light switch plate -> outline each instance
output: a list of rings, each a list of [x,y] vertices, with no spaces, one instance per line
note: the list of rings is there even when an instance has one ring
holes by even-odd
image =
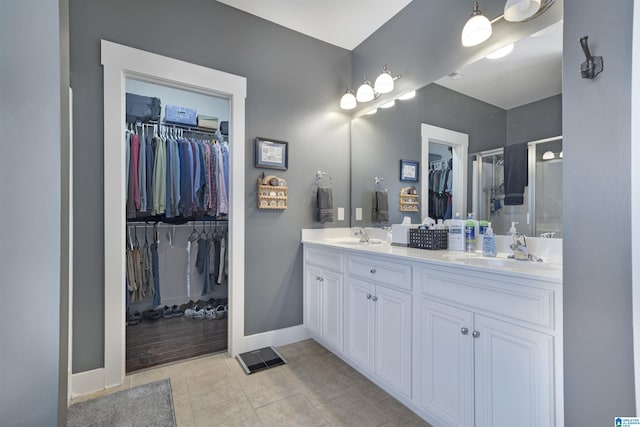
[[[337,220],[340,221],[344,221],[344,208],[342,207],[338,207],[337,210]]]
[[[362,219],[362,208],[356,208],[355,211],[355,220],[357,221],[361,221]]]

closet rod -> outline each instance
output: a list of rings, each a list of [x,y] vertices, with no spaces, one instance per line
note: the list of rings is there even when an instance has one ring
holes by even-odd
[[[139,122],[133,123],[137,126],[144,126],[148,127],[157,126],[164,126],[179,129],[181,129],[186,132],[193,133],[199,133],[209,135],[215,135],[218,130],[214,130],[206,129],[184,125],[169,123],[160,123],[156,121],[150,121],[146,123],[141,123]]]
[[[143,226],[151,227],[155,226],[160,227],[187,227],[200,226],[204,223],[206,225],[228,225],[229,221],[227,220],[193,220],[185,223],[175,224],[163,222],[154,222],[132,221],[127,221],[127,226],[130,227],[145,227]]]

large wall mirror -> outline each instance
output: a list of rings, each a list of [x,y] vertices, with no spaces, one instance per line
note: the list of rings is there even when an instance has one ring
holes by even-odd
[[[400,191],[408,186],[416,189],[417,194],[429,196],[429,184],[436,195],[443,197],[437,214],[456,211],[447,207],[448,199],[465,198],[458,206],[466,206],[466,212],[459,212],[464,216],[479,206],[479,181],[476,159],[478,154],[502,149],[507,145],[532,142],[560,136],[562,132],[562,93],[561,80],[562,58],[562,20],[515,43],[512,52],[505,57],[494,59],[484,58],[451,73],[416,91],[415,98],[395,101],[395,105],[386,109],[380,108],[373,114],[364,114],[352,120],[351,192],[352,226],[381,226],[401,222],[408,215],[413,223],[422,221],[429,208],[422,202],[417,212],[400,211]],[[423,153],[421,131],[424,124],[462,133],[468,135],[468,166],[456,176],[464,176],[464,191],[448,195],[441,191],[447,185],[434,186],[432,170],[451,166],[453,153],[445,147],[434,146],[433,153]],[[561,139],[552,146],[556,157],[552,165],[543,169],[553,169],[543,184],[527,186],[527,193],[536,190],[535,199],[549,201],[555,206],[554,215],[562,210],[557,196],[562,191],[558,171],[561,166]],[[389,220],[387,224],[374,221],[376,179],[384,178],[388,199]],[[401,160],[419,162],[418,180],[413,182],[401,180]],[[525,222],[533,220],[534,215],[524,215],[519,231],[539,235]],[[559,222],[551,228],[540,226],[548,236],[554,231],[553,238],[562,236]],[[545,214],[543,207],[537,206],[536,211],[541,219]],[[497,229],[497,234],[505,234],[507,230]]]

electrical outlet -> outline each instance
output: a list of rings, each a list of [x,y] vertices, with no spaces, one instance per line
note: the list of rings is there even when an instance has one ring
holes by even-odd
[[[356,208],[355,211],[355,220],[358,221],[362,221],[362,208]]]
[[[338,207],[337,210],[337,220],[340,221],[344,221],[344,208],[342,207]]]

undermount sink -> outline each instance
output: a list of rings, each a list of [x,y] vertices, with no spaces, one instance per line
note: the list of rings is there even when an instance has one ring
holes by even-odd
[[[330,240],[333,244],[354,245],[358,246],[365,245],[378,245],[383,243],[383,240],[377,239],[370,239],[367,241],[362,242],[359,238],[345,238],[343,239],[336,239]]]
[[[472,255],[459,255],[456,257],[452,257],[455,262],[459,262],[466,265],[483,267],[498,268],[505,268],[524,272],[531,271],[539,272],[544,271],[557,271],[562,269],[562,265],[545,262],[537,262],[522,260],[517,260],[506,257],[488,257]]]

